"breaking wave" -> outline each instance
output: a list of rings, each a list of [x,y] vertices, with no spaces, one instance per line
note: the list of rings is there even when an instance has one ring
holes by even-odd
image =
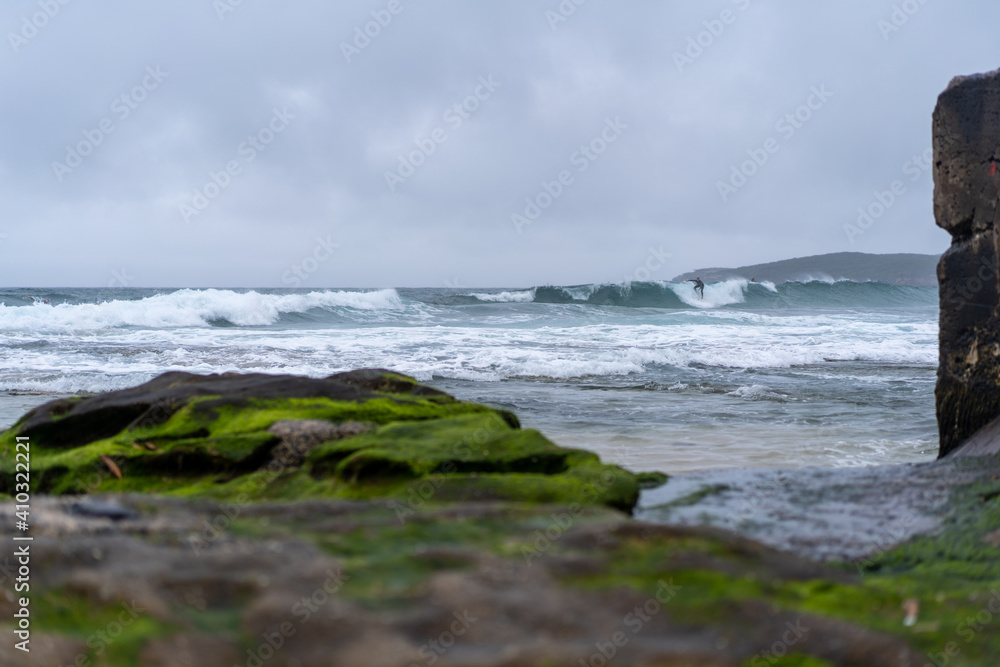
[[[676,309],[738,307],[743,309],[877,307],[934,306],[937,302],[937,288],[894,285],[882,282],[859,282],[819,279],[802,282],[788,282],[777,285],[769,282],[754,283],[740,278],[705,285],[704,299],[699,297],[690,283],[657,282],[635,282],[624,284],[599,284],[568,286],[542,286],[519,292],[481,293],[466,295],[484,303],[509,302],[528,302],[556,304],[585,304],[597,306],[638,307]]]
[[[215,289],[183,289],[132,300],[118,298],[91,303],[73,303],[73,299],[50,298],[50,302],[36,301],[24,305],[0,303],[0,331],[15,332],[73,332],[126,327],[171,328],[218,326],[252,327],[273,325],[286,316],[314,313],[321,318],[347,311],[396,310],[404,308],[403,301],[394,289],[371,291],[328,291],[299,294],[273,294]]]

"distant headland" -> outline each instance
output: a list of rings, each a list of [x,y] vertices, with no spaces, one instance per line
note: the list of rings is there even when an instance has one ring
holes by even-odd
[[[779,261],[735,268],[703,268],[677,276],[673,280],[678,282],[699,277],[708,282],[716,282],[737,278],[753,279],[777,283],[828,278],[856,281],[879,281],[897,285],[932,287],[937,285],[936,267],[940,257],[936,255],[908,254],[872,254],[852,252],[841,252]]]

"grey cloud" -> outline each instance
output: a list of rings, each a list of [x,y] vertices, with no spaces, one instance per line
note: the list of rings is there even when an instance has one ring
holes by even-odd
[[[213,0],[170,2],[19,0],[0,10],[0,81],[6,94],[0,104],[0,195],[5,203],[0,248],[7,283],[14,285],[104,285],[125,266],[137,286],[282,286],[282,273],[330,234],[342,247],[304,286],[441,286],[457,277],[468,286],[617,281],[646,259],[650,246],[666,246],[673,256],[660,279],[703,265],[747,264],[832,251],[937,253],[947,247],[947,236],[933,226],[930,175],[910,181],[903,165],[930,145],[930,115],[937,96],[953,75],[989,70],[1000,65],[1000,7],[983,1],[926,2],[895,31],[882,34],[897,2],[794,3],[790,0],[689,3],[587,1],[552,26],[559,1],[487,3],[400,0],[393,15],[388,0],[353,2],[245,0],[220,20]],[[908,189],[879,220],[851,243],[843,227],[897,178]],[[716,185],[774,136],[781,148],[726,202]],[[566,168],[575,180],[520,234],[510,219]],[[584,172],[575,171],[571,156],[618,116],[628,127]],[[448,136],[392,193],[384,177],[437,128]],[[774,125],[805,102],[812,87],[825,85],[835,95],[788,139]],[[241,168],[204,210],[186,222],[179,209],[235,159]],[[115,127],[61,182],[52,168],[107,118]],[[274,110],[287,107],[296,117],[250,162],[240,145],[266,128]],[[491,75],[502,84],[455,128],[444,115]],[[122,119],[113,103],[142,83],[150,66],[169,75]],[[60,8],[26,44],[10,38],[54,1]],[[388,12],[392,20],[347,60],[343,46]],[[676,62],[692,40],[705,44],[682,69]]]

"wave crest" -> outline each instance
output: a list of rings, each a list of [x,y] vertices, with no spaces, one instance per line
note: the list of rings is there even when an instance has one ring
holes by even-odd
[[[937,290],[933,288],[894,285],[882,282],[857,282],[820,278],[799,282],[787,282],[776,285],[770,282],[751,282],[744,279],[731,279],[726,281],[706,284],[703,299],[695,292],[691,283],[657,282],[635,282],[620,284],[597,284],[574,286],[546,286],[533,288],[534,302],[540,303],[675,309],[705,309],[732,308],[749,309],[858,307],[869,308],[888,307],[933,306],[937,304]]]
[[[345,310],[382,310],[403,308],[403,302],[395,289],[364,292],[356,291],[332,291],[303,294],[262,294],[255,291],[241,292],[213,289],[183,289],[170,293],[151,296],[136,300],[114,300],[97,303],[68,304],[36,304],[28,306],[8,306],[0,303],[0,331],[47,332],[66,332],[128,327],[167,328],[222,326],[252,327],[273,325],[284,315],[303,313],[318,309],[330,311]]]

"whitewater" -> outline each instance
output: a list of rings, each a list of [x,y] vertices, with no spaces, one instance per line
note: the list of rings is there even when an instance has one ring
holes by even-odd
[[[538,428],[561,445],[586,447],[625,467],[676,472],[738,466],[871,465],[932,459],[936,451],[933,391],[937,361],[937,289],[822,279],[778,284],[734,280],[708,285],[701,300],[689,284],[664,282],[492,289],[32,289],[0,290],[0,427],[11,424],[30,407],[59,396],[119,389],[139,384],[165,371],[294,373],[320,377],[352,368],[375,367],[398,370],[463,398],[515,410],[526,427]]]

